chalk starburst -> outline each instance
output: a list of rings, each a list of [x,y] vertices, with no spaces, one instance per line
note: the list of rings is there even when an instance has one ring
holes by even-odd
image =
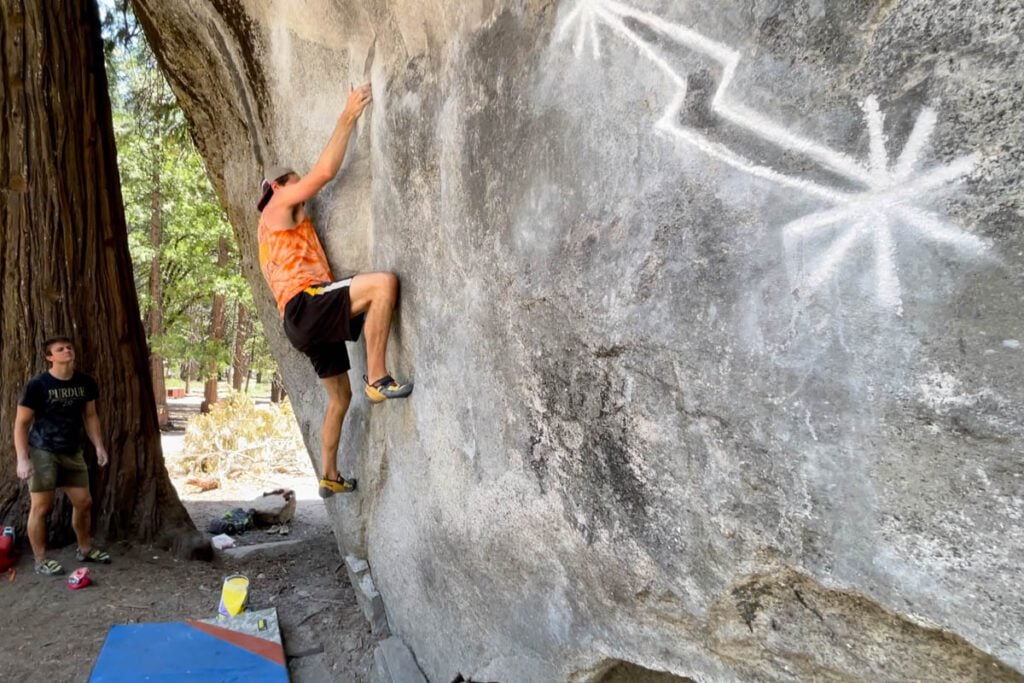
[[[870,242],[873,251],[878,303],[902,313],[902,296],[893,234],[894,230],[903,229],[920,239],[948,245],[971,255],[979,255],[987,249],[984,241],[969,232],[948,224],[935,214],[921,207],[920,203],[930,192],[959,181],[972,170],[977,161],[976,155],[963,156],[947,164],[920,169],[924,149],[934,129],[937,118],[934,109],[924,108],[918,115],[913,128],[896,161],[890,164],[884,127],[884,117],[874,96],[869,96],[863,104],[869,140],[868,174],[865,191],[854,193],[837,193],[833,207],[801,217],[783,227],[783,236],[788,246],[837,225],[842,228],[801,280],[801,287],[811,293],[835,276],[840,265],[853,248],[864,241]]]
[[[557,40],[564,40],[572,26],[576,26],[576,33],[573,43],[573,53],[578,56],[582,54],[588,41],[591,43],[593,59],[599,59],[601,55],[600,42],[598,28],[603,2],[599,0],[580,0],[562,22],[558,32]]]
[[[833,278],[854,247],[868,240],[873,248],[878,303],[902,313],[902,296],[893,233],[898,230],[903,241],[911,234],[919,240],[949,245],[967,255],[979,255],[988,248],[984,241],[959,227],[950,225],[921,204],[929,194],[963,179],[977,164],[977,155],[964,156],[942,165],[922,168],[923,153],[938,120],[933,108],[920,110],[910,135],[895,162],[890,165],[882,113],[874,95],[863,101],[870,149],[866,164],[821,142],[803,137],[729,96],[741,57],[739,52],[685,25],[670,22],[617,0],[579,0],[560,22],[555,38],[563,42],[574,32],[573,53],[581,57],[589,42],[594,59],[601,58],[599,24],[631,44],[673,83],[676,95],[654,128],[742,172],[803,193],[823,202],[829,207],[796,219],[783,227],[783,239],[788,250],[838,226],[839,231],[800,278],[799,289],[811,293]],[[681,114],[687,95],[687,80],[645,36],[641,36],[630,24],[643,25],[661,41],[670,41],[716,62],[721,70],[720,82],[710,101],[710,110],[729,123],[741,127],[782,150],[803,155],[862,191],[826,185],[811,178],[788,174],[747,158],[741,152],[710,138],[701,130],[681,124]]]

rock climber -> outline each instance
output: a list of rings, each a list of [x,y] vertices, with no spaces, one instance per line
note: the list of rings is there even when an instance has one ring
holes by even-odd
[[[53,507],[56,489],[61,487],[73,506],[72,525],[77,541],[76,560],[83,562],[110,563],[108,553],[93,545],[91,533],[91,499],[88,469],[81,450],[83,429],[95,448],[98,466],[106,466],[109,458],[102,439],[96,403],[99,393],[95,379],[74,369],[75,351],[71,338],[59,336],[45,340],[41,348],[49,366],[48,370],[30,379],[24,388],[16,411],[14,434],[18,478],[29,481],[30,507],[27,531],[34,556],[34,568],[37,573],[49,576],[63,574],[64,568],[55,560],[46,558],[46,518]]]
[[[356,490],[356,480],[340,476],[336,462],[342,427],[352,396],[348,373],[350,363],[345,342],[356,341],[362,329],[366,339],[367,373],[363,378],[366,394],[372,403],[409,396],[414,384],[396,381],[386,369],[385,356],[392,315],[399,294],[398,278],[391,272],[362,273],[336,281],[304,204],[337,175],[357,120],[372,99],[370,83],[350,90],[347,101],[325,150],[309,173],[301,177],[287,165],[267,168],[257,208],[261,213],[258,230],[259,258],[262,272],[276,300],[285,333],[292,345],[308,356],[328,395],[328,403],[321,430],[321,477],[318,490],[323,498]]]

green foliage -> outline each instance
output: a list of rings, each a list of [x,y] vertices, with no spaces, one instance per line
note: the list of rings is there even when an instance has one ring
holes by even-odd
[[[250,290],[240,272],[240,259],[230,225],[208,178],[204,164],[188,132],[188,124],[125,0],[106,0],[100,4],[104,14],[107,63],[119,166],[137,291],[152,352],[169,359],[171,368],[183,363],[206,370],[213,361],[220,366],[230,362],[234,344],[234,318],[239,302],[255,317]],[[210,336],[211,305],[215,294],[225,295],[226,328],[223,340],[215,341]],[[223,237],[229,246],[227,265],[218,265],[218,246]],[[251,325],[251,334],[259,338],[251,347],[261,349],[266,346],[260,325]],[[150,329],[149,311],[158,310],[162,323],[159,329]],[[151,287],[150,273],[155,259],[159,266],[159,287]],[[273,362],[268,353],[260,358],[262,368]]]
[[[253,334],[249,340],[248,351],[251,355],[252,359],[252,370],[263,375],[263,380],[269,384],[273,375],[277,372],[277,365],[269,346],[269,343],[265,335],[261,331]],[[254,321],[254,326],[259,327],[258,321]]]

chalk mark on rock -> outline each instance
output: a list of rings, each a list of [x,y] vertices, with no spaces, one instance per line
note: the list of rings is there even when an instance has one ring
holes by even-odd
[[[862,104],[869,138],[869,155],[865,163],[827,145],[802,137],[745,105],[728,99],[729,90],[742,56],[739,52],[698,32],[614,0],[579,0],[556,27],[556,42],[564,41],[575,26],[574,53],[581,57],[589,40],[593,59],[600,59],[602,50],[597,26],[602,25],[634,46],[672,81],[678,92],[654,128],[748,175],[799,191],[825,203],[827,207],[791,221],[781,229],[787,253],[821,233],[829,234],[839,228],[799,279],[797,288],[809,295],[833,279],[854,248],[864,242],[873,250],[878,303],[902,316],[902,293],[893,232],[910,233],[919,241],[929,241],[949,246],[969,256],[980,256],[989,247],[983,239],[945,220],[919,203],[931,193],[962,180],[978,163],[978,154],[963,155],[946,164],[922,168],[923,152],[936,126],[937,114],[931,106],[922,109],[895,163],[890,163],[883,117],[876,96],[868,96]],[[728,146],[712,140],[697,129],[681,125],[680,113],[687,97],[687,78],[670,65],[651,43],[627,25],[627,19],[717,62],[723,73],[711,101],[711,110],[727,121],[783,149],[806,156],[826,170],[863,188],[852,192],[793,175],[754,162]]]

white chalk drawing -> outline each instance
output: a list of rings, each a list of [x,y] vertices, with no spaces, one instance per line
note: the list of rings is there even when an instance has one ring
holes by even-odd
[[[946,164],[922,168],[922,154],[938,120],[934,108],[922,108],[902,150],[894,163],[890,163],[883,115],[874,95],[862,102],[869,139],[869,156],[865,164],[824,144],[804,138],[746,106],[730,99],[730,87],[741,59],[741,53],[690,28],[613,0],[579,0],[561,21],[556,31],[556,41],[565,41],[575,28],[573,51],[578,56],[585,54],[588,41],[592,58],[600,59],[602,52],[599,24],[629,42],[669,78],[678,91],[654,128],[742,172],[803,193],[826,203],[829,207],[794,220],[782,228],[784,243],[789,250],[823,231],[837,232],[800,280],[800,290],[811,293],[832,279],[854,246],[866,241],[873,250],[878,303],[902,315],[902,295],[893,236],[894,227],[910,230],[919,239],[948,245],[967,255],[979,255],[988,247],[982,239],[953,225],[919,204],[928,193],[962,180],[978,162],[977,154],[965,155]],[[648,41],[627,24],[627,20],[714,61],[722,70],[719,84],[711,100],[711,111],[725,120],[782,149],[804,155],[828,171],[862,188],[853,192],[775,170],[751,160],[726,145],[714,141],[696,129],[682,126],[680,113],[687,97],[688,81]]]

